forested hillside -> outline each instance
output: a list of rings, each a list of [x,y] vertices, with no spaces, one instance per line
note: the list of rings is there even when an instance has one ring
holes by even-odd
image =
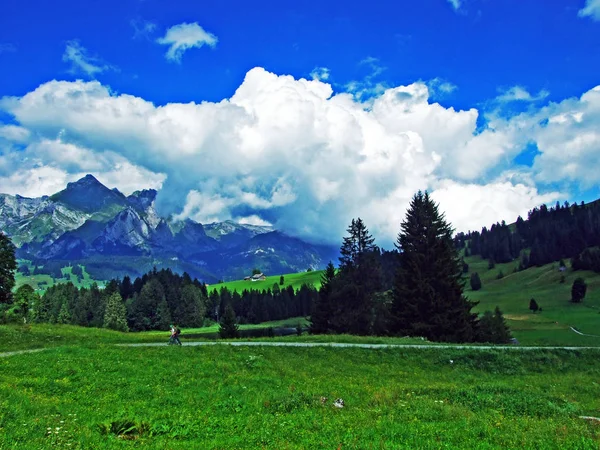
[[[572,258],[574,270],[587,269],[600,272],[600,253],[597,247],[600,243],[600,200],[587,204],[557,204],[549,209],[545,204],[530,211],[526,220],[519,216],[513,225],[508,225],[504,222],[492,225],[489,229],[485,227],[479,232],[458,233],[455,238],[457,247],[465,249],[465,255],[479,255],[492,263],[504,263],[519,259],[519,268],[524,269],[534,266],[539,266],[562,259]]]

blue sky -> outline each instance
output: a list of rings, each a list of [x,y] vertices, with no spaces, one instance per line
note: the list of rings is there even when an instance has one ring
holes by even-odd
[[[220,2],[139,0],[81,1],[4,0],[0,24],[0,191],[28,195],[51,193],[88,171],[109,185],[128,191],[145,186],[161,188],[157,206],[162,212],[203,221],[230,219],[271,224],[305,237],[341,234],[352,215],[361,215],[381,239],[393,239],[412,191],[429,188],[458,229],[477,228],[503,219],[509,221],[541,202],[592,200],[600,195],[593,165],[600,162],[600,94],[593,89],[600,83],[600,0],[448,0],[345,2],[284,1]],[[327,232],[322,218],[337,222]]]
[[[446,79],[461,89],[444,101],[460,109],[478,105],[496,96],[499,89],[521,84],[534,92],[549,90],[551,101],[576,96],[597,84],[596,74],[600,69],[600,27],[593,19],[578,17],[585,1],[462,0],[457,10],[446,0],[394,1],[354,2],[319,2],[309,1],[277,2],[258,0],[249,8],[239,1],[203,2],[150,0],[95,1],[72,1],[6,0],[0,18],[0,42],[15,49],[2,52],[2,65],[13,69],[1,73],[0,84],[5,95],[21,95],[51,79],[74,79],[83,74],[70,74],[62,58],[67,42],[76,39],[93,55],[116,67],[119,71],[108,70],[96,77],[117,90],[140,96],[158,104],[204,100],[215,101],[231,96],[250,68],[260,66],[276,73],[305,77],[318,65],[330,68],[332,82],[342,85],[368,74],[368,67],[359,63],[369,57],[376,58],[385,70],[377,79],[394,85],[438,78]],[[214,49],[204,48],[186,52],[180,64],[164,64],[165,47],[154,43],[170,26],[194,21],[220,40]],[[155,26],[148,34],[135,36],[135,26],[141,29],[146,22]]]

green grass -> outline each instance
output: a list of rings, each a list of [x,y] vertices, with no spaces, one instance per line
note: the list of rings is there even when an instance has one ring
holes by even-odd
[[[81,266],[83,277],[80,279],[72,273],[72,266],[65,266],[60,269],[63,277],[55,280],[49,275],[45,274],[41,274],[25,275],[20,272],[15,272],[15,290],[25,284],[30,285],[39,295],[43,295],[46,289],[56,284],[61,283],[72,282],[78,288],[89,288],[94,282],[99,286],[104,286],[106,282],[102,280],[94,280],[85,269],[85,266]],[[29,267],[30,273],[34,271],[34,267],[29,260],[17,260],[17,266],[25,265]]]
[[[208,289],[210,293],[215,290],[220,290],[223,286],[232,292],[236,290],[240,293],[244,290],[264,290],[271,289],[275,283],[279,285],[280,279],[280,275],[274,275],[272,276],[267,276],[265,281],[257,281],[241,280],[233,281],[210,285]],[[321,284],[321,277],[323,270],[317,271],[303,272],[287,274],[283,274],[284,278],[284,285],[279,288],[293,286],[294,290],[298,289],[304,284],[311,285],[318,289]]]
[[[316,348],[230,347],[225,346],[130,348],[98,345],[94,346],[64,346],[43,352],[0,358],[0,448],[21,449],[67,448],[232,449],[313,449],[514,448],[597,449],[600,441],[599,424],[577,418],[581,415],[600,416],[600,361],[597,351],[492,351],[437,349],[424,350],[410,349],[377,350]],[[332,406],[336,398],[344,399],[344,409]]]
[[[55,347],[66,345],[76,345],[93,346],[101,344],[107,344],[141,342],[166,342],[169,335],[168,331],[147,333],[123,333],[110,330],[94,328],[86,328],[68,325],[34,324],[28,325],[0,325],[0,352],[5,352],[18,350]]]
[[[583,333],[600,336],[600,274],[587,271],[573,271],[569,269],[563,273],[559,272],[557,263],[531,268],[524,271],[514,273],[515,262],[504,264],[496,264],[495,269],[487,270],[488,262],[478,257],[465,258],[469,266],[470,272],[478,272],[482,281],[482,290],[472,292],[467,282],[466,294],[470,299],[480,302],[475,311],[493,310],[497,305],[502,310],[514,335],[523,345],[553,345],[600,346],[600,337],[579,336],[569,328],[574,327]],[[581,304],[570,303],[571,287],[576,277],[583,277],[588,285],[586,297]],[[528,309],[530,298],[534,298],[543,311],[535,314]],[[499,270],[503,270],[504,278],[495,279]],[[561,275],[565,275],[565,283],[560,283]]]

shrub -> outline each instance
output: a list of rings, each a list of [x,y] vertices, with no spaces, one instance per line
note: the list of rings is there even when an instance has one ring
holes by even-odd
[[[529,309],[533,312],[535,313],[536,311],[540,310],[540,309],[535,299],[533,298],[530,299]]]
[[[579,277],[574,280],[571,291],[571,302],[575,303],[579,303],[584,299],[586,294],[587,286],[583,278]]]
[[[475,291],[479,290],[483,287],[482,286],[481,280],[477,272],[475,272],[471,274],[470,281],[470,285],[472,290]]]

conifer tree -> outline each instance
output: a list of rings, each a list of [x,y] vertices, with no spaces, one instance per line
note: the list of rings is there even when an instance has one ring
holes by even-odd
[[[529,309],[534,313],[538,311],[539,307],[535,299],[531,297],[529,305]]]
[[[226,339],[231,338],[235,338],[239,337],[239,334],[237,322],[234,310],[229,302],[225,307],[224,313],[221,319],[219,330],[219,334],[221,338]]]
[[[135,296],[130,306],[130,310],[128,313],[128,319],[130,327],[134,330],[139,331],[157,329],[167,329],[171,319],[163,288],[160,282],[155,278],[151,278],[143,287],[139,295]],[[119,292],[116,288],[112,293]]]
[[[582,301],[585,297],[587,289],[587,285],[583,278],[579,277],[574,280],[572,287],[571,294],[571,302],[578,303]]]
[[[103,326],[105,328],[120,331],[128,331],[129,329],[127,323],[127,314],[125,305],[119,293],[115,292],[107,300]]]
[[[58,315],[56,321],[59,324],[67,324],[71,322],[71,316],[70,314],[67,306],[67,302],[66,301],[62,303],[62,304]]]
[[[30,313],[30,309],[39,301],[39,297],[31,286],[26,283],[18,288],[14,295],[14,306],[13,306],[15,314],[21,318],[27,320]]]
[[[47,323],[51,321],[52,313],[52,305],[50,299],[48,295],[44,294],[33,304],[32,311],[33,320],[38,323]]]
[[[480,278],[477,272],[475,272],[471,274],[470,279],[470,285],[472,290],[475,291],[480,290],[482,286],[482,283]]]
[[[11,291],[15,284],[14,273],[17,267],[15,257],[15,247],[9,238],[0,231],[0,303],[12,303],[12,298]]]
[[[486,342],[500,344],[509,342],[511,338],[511,334],[500,309],[496,306],[494,313],[490,311],[485,311],[478,323],[478,335],[477,340],[481,342]]]
[[[332,311],[330,326],[333,332],[366,335],[371,331],[373,295],[380,289],[382,278],[381,267],[379,263],[379,250],[374,244],[374,240],[361,218],[353,219],[348,229],[348,236],[344,237],[340,251],[341,255],[340,260],[338,279],[334,284],[334,288],[330,296]]]
[[[330,322],[333,312],[331,301],[331,293],[334,288],[333,284],[336,276],[335,268],[332,262],[330,261],[321,277],[321,284],[317,301],[313,305],[310,321],[310,333],[315,334],[322,334],[327,333],[331,330]]]
[[[172,320],[182,327],[198,327],[202,326],[206,309],[206,300],[202,294],[201,289],[189,283],[182,288],[180,298],[176,305],[172,315]]]
[[[419,191],[412,199],[396,243],[400,253],[400,266],[397,274],[393,291],[392,317],[393,323],[390,331],[397,335],[421,336],[435,341],[469,342],[475,338],[477,316],[470,312],[475,303],[469,301],[463,294],[464,282],[462,278],[462,265],[452,238],[452,229],[427,192],[423,193]]]

